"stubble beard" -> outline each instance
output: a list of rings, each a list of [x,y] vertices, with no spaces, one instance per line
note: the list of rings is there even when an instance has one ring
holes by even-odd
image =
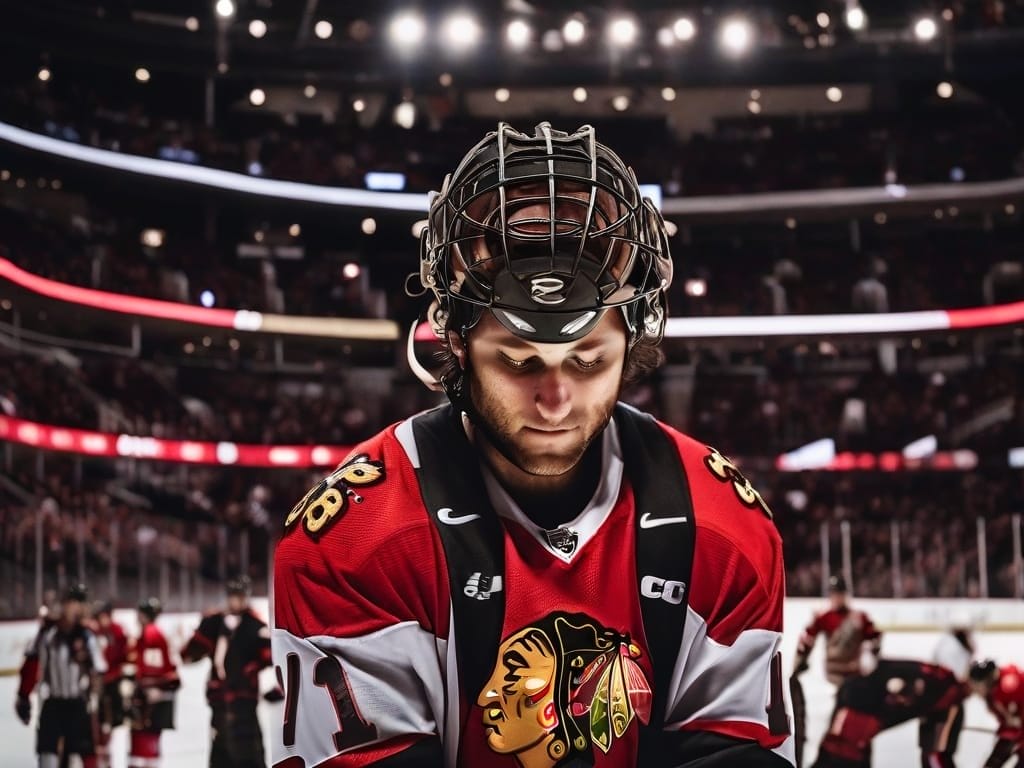
[[[603,408],[603,412],[598,420],[579,425],[584,432],[584,437],[570,447],[559,452],[546,452],[526,449],[516,438],[518,428],[513,417],[508,413],[499,398],[484,391],[472,372],[466,372],[470,400],[476,412],[474,422],[494,448],[506,459],[523,472],[534,476],[551,477],[565,474],[577,466],[592,443],[603,431],[611,419],[617,397],[613,398]]]

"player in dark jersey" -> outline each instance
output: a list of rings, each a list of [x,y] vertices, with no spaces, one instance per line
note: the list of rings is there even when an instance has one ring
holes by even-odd
[[[783,573],[780,541],[765,501],[725,455],[617,402],[622,385],[657,366],[672,270],[664,221],[649,200],[643,199],[632,171],[586,127],[567,135],[543,123],[529,136],[502,125],[472,149],[432,201],[417,278],[433,301],[427,316],[447,356],[436,382],[452,403],[404,421],[365,442],[299,502],[287,517],[275,564],[275,663],[285,697],[284,724],[275,740],[274,765],[500,768],[593,765],[602,768],[681,766],[791,766],[793,747],[781,668]]]
[[[1011,664],[999,667],[990,659],[972,664],[969,674],[971,690],[984,698],[989,709],[998,719],[997,740],[983,768],[1002,768],[1010,758],[1016,756],[1014,768],[1024,768],[1024,671]]]
[[[936,712],[946,712],[961,703],[968,693],[967,687],[947,668],[918,661],[881,659],[869,675],[849,677],[840,687],[830,725],[822,741],[814,768],[870,768],[870,749],[872,740],[879,732],[914,718],[927,717]]]
[[[92,620],[90,627],[95,634],[107,665],[107,670],[104,675],[98,710],[99,731],[96,747],[98,768],[109,768],[111,761],[109,747],[112,730],[123,723],[125,715],[124,698],[121,692],[121,685],[128,648],[128,641],[122,626],[113,620],[113,604],[107,600],[94,605]]]
[[[182,653],[184,660],[190,663],[209,656],[211,665],[207,686],[207,699],[212,711],[212,739],[209,768],[262,768],[265,764],[262,734],[257,717],[257,705],[259,698],[259,672],[271,663],[269,629],[264,621],[253,612],[249,605],[251,586],[249,579],[243,576],[229,580],[227,584],[227,609],[206,614]]]
[[[798,675],[807,669],[807,659],[819,634],[823,634],[825,638],[825,668],[826,678],[835,685],[841,685],[848,677],[861,674],[862,655],[866,652],[876,658],[880,652],[881,634],[865,612],[851,608],[849,604],[849,591],[845,580],[840,576],[834,576],[829,581],[830,603],[829,609],[816,615],[804,631],[799,640],[793,673]]]
[[[163,730],[174,729],[174,713],[175,693],[181,686],[176,664],[172,659],[166,638],[155,622],[163,607],[155,596],[140,601],[137,612],[141,632],[129,648],[128,663],[133,672],[134,688],[131,699],[131,738],[128,768],[158,768],[160,760],[160,737]]]
[[[42,704],[37,729],[37,750],[40,768],[55,768],[70,755],[79,755],[85,768],[94,768],[96,764],[94,722],[95,705],[106,664],[94,634],[84,623],[88,594],[84,585],[74,585],[65,592],[58,616],[46,616],[38,634],[27,652],[21,671],[16,708],[19,717],[27,726],[31,710],[29,696],[37,686]]]

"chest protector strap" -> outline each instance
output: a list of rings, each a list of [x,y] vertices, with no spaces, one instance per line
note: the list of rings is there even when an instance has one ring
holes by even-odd
[[[460,687],[467,700],[474,700],[492,672],[501,638],[504,616],[507,585],[504,578],[504,538],[501,524],[489,501],[479,467],[480,456],[466,438],[459,413],[447,405],[413,419],[413,431],[421,463],[417,473],[421,494],[438,531],[445,551],[458,649]],[[646,641],[654,671],[651,727],[660,730],[667,714],[667,695],[683,635],[694,546],[694,513],[685,472],[675,444],[651,417],[619,403],[615,410],[625,469],[635,497],[636,576]]]

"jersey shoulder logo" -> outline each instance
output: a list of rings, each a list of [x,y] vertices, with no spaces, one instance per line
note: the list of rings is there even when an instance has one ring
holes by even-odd
[[[731,483],[735,493],[741,503],[750,508],[759,508],[769,519],[773,519],[773,515],[770,509],[759,493],[742,474],[733,462],[711,446],[705,446],[709,452],[704,459],[704,463],[715,478],[721,482]]]
[[[303,529],[315,541],[324,533],[331,523],[347,510],[349,497],[359,504],[364,500],[354,488],[374,485],[386,479],[383,462],[371,460],[368,454],[358,454],[342,464],[304,496],[285,518],[286,531],[301,520]]]
[[[595,750],[608,754],[636,720],[645,725],[651,721],[652,687],[638,661],[644,654],[628,635],[607,628],[586,615],[555,612],[509,635],[499,646],[494,670],[477,697],[490,749],[499,754],[513,754],[519,764],[533,768],[553,768],[567,764],[593,764]]]

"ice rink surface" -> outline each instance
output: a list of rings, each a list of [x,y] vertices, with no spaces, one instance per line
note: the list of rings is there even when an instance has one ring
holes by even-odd
[[[163,733],[164,768],[203,768],[207,763],[209,739],[209,712],[203,692],[209,663],[205,662],[181,667],[182,687],[177,699],[177,729]],[[35,726],[25,726],[16,719],[13,708],[18,678],[9,676],[0,678],[0,765],[4,768],[33,768],[36,764],[34,753]],[[810,765],[830,715],[834,690],[823,678],[820,641],[811,658],[811,669],[801,677],[808,710],[808,741],[805,750],[805,765]],[[881,734],[875,741],[873,768],[916,768],[919,764],[916,720]],[[891,632],[884,634],[883,655],[889,658],[927,659],[939,636],[937,632]],[[1024,633],[982,632],[977,635],[978,657],[990,657],[1001,663],[1024,663]],[[957,758],[958,768],[981,768],[994,741],[991,734],[966,729],[961,737]],[[993,730],[995,723],[980,699],[973,697],[967,702],[965,727]],[[284,704],[260,702],[259,711],[269,760],[269,737],[272,728],[279,728]],[[115,730],[113,745],[114,768],[126,768],[127,728]],[[790,668],[797,633],[789,631],[784,644],[786,670]],[[273,676],[271,670],[264,670],[263,691],[271,687]],[[33,715],[38,714],[38,705],[33,701]]]

